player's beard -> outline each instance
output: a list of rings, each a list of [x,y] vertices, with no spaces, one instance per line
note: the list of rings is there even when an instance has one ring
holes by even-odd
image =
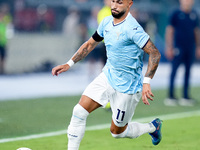
[[[117,19],[120,19],[125,13],[125,11],[120,11],[122,12],[115,13],[111,11],[113,17]]]

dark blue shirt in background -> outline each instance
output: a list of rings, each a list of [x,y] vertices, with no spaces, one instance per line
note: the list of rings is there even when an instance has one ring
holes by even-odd
[[[194,30],[197,26],[198,28],[198,17],[197,13],[193,10],[189,13],[186,13],[180,10],[180,9],[175,11],[174,11],[171,16],[169,21],[170,25],[174,27],[174,44],[175,48],[179,48],[183,51],[187,52],[192,51],[195,49],[195,37]]]

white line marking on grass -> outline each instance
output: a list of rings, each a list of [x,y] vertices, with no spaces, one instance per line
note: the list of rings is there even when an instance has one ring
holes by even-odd
[[[163,120],[169,120],[176,119],[185,118],[193,116],[200,116],[200,110],[198,110],[196,111],[186,112],[171,114],[156,116],[147,117],[143,118],[135,119],[132,121],[139,122],[149,122],[156,118],[157,117]],[[61,131],[45,133],[43,134],[37,134],[20,137],[11,138],[1,139],[0,138],[0,143],[12,142],[16,141],[25,140],[35,139],[39,138],[55,136],[62,135],[67,133],[67,130],[61,130]],[[97,125],[89,127],[86,127],[86,131],[97,130],[105,129],[110,127],[110,124],[104,124],[102,125]]]
[[[59,135],[66,134],[66,130],[61,130],[63,131],[52,132],[41,134],[37,134],[31,135],[20,137],[11,138],[1,139],[0,142],[1,143],[11,142],[23,140],[27,140],[40,138],[47,137],[55,136]]]

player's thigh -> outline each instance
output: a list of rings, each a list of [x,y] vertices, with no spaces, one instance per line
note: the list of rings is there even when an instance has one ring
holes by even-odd
[[[83,103],[86,108],[86,105],[88,109],[92,111],[96,108],[97,108],[101,106],[105,107],[109,100],[108,99],[108,91],[109,85],[106,77],[104,73],[102,73],[92,81],[86,88],[82,95],[80,102],[82,105]]]
[[[142,94],[141,93],[131,94],[126,94],[118,92],[116,92],[112,98],[111,100],[110,98],[112,113],[113,111],[112,118],[112,119],[115,125],[119,127],[123,127],[128,123],[130,122],[133,116],[137,105],[140,100]]]

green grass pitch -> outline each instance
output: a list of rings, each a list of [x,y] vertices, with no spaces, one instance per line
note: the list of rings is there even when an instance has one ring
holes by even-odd
[[[4,101],[0,102],[0,139],[17,137],[34,134],[43,133],[62,130],[67,128],[71,115],[73,107],[79,100],[80,96],[74,96],[72,97],[68,97],[46,98],[26,100],[8,101]],[[151,149],[168,150],[189,150],[187,149],[198,150],[198,143],[200,143],[200,132],[199,128],[200,120],[200,116],[194,116],[182,119],[164,120],[163,125],[163,141],[157,146],[153,146],[149,135],[147,134],[135,139],[114,139],[110,134],[109,129],[90,131],[86,131],[85,135],[81,144],[80,150],[90,150],[88,149],[97,150],[103,149],[114,150],[123,149],[130,150],[134,149],[145,150]],[[200,87],[192,87],[192,95],[194,99],[198,100],[198,103],[193,107],[167,107],[163,105],[163,101],[166,96],[166,90],[154,90],[155,99],[150,106],[146,106],[140,101],[133,119],[138,118],[182,112],[199,110],[200,106]],[[34,150],[50,150],[52,149],[63,150],[67,149],[67,135],[59,135],[61,136],[56,136],[27,140],[4,143],[0,143],[0,150],[15,150],[20,147],[28,147]],[[94,112],[88,117],[87,126],[91,126],[101,124],[110,123],[111,119],[111,113],[101,108]],[[179,98],[181,92],[179,88],[177,91]]]
[[[163,124],[163,128],[162,132],[163,136],[162,142],[159,145],[155,146],[152,145],[150,137],[148,134],[142,136],[136,139],[116,139],[112,138],[109,132],[109,129],[98,130],[92,131],[86,131],[85,136],[81,143],[80,150],[103,150],[101,149],[110,150],[130,150],[134,149],[141,150],[151,150],[155,149],[162,150],[187,150],[189,149],[194,150],[198,150],[198,144],[200,141],[199,135],[200,135],[199,125],[200,123],[200,117],[189,117],[189,118],[170,120],[166,120]],[[34,150],[67,150],[67,135],[61,135],[60,136],[56,136],[44,138],[35,139],[31,140],[20,141],[5,143],[0,144],[1,150],[14,150],[20,147],[25,146],[31,148]]]

